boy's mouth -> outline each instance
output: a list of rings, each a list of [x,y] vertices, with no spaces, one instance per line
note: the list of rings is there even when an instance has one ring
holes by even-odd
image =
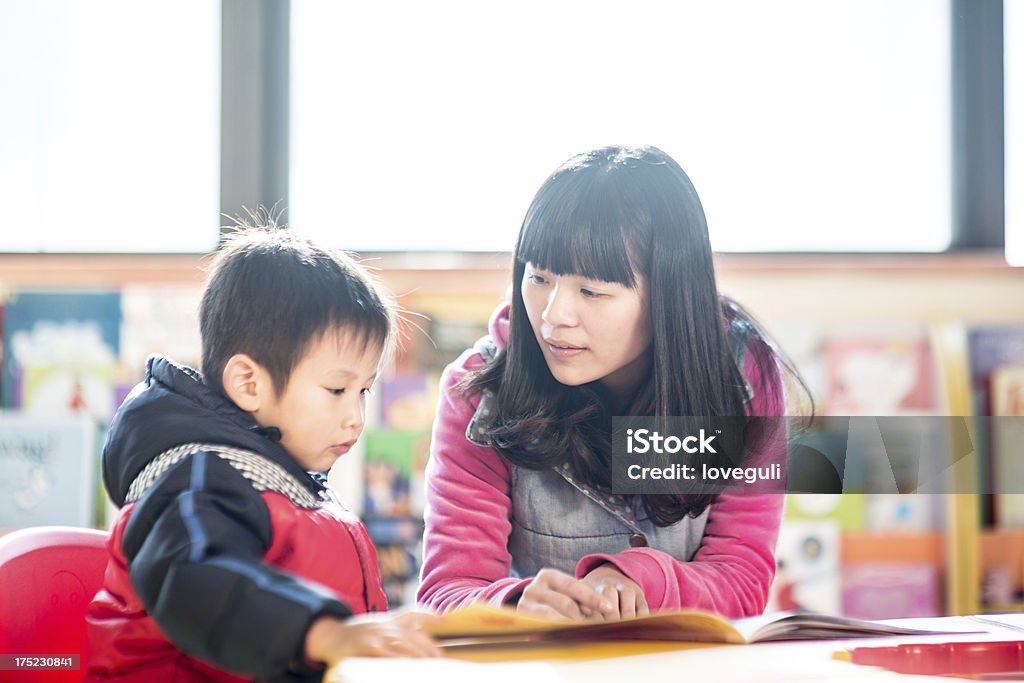
[[[343,455],[349,451],[355,443],[357,441],[354,439],[340,444],[332,445],[329,450],[335,455],[339,456]]]

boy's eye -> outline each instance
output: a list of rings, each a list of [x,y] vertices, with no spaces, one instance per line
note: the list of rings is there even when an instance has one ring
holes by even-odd
[[[345,388],[330,388],[326,388],[328,392],[335,396],[342,396],[345,392]],[[360,396],[366,397],[367,396],[372,395],[373,391],[369,388],[363,388],[359,390]]]

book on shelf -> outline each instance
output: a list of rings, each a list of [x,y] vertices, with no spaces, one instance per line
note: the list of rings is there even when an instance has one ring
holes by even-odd
[[[842,613],[852,617],[870,620],[888,618],[917,618],[928,617],[940,613],[940,569],[933,564],[920,562],[872,562],[844,565],[842,572]]]
[[[976,415],[996,415],[995,409],[996,394],[993,390],[992,383],[998,370],[1003,367],[1024,364],[1024,326],[983,327],[971,329],[968,334],[969,362],[972,397]]]
[[[448,647],[458,647],[574,641],[645,640],[739,644],[774,641],[813,639],[839,639],[895,635],[910,636],[939,634],[948,632],[912,629],[886,623],[860,620],[809,612],[780,612],[730,621],[713,613],[697,610],[672,610],[615,622],[557,620],[523,614],[510,607],[491,607],[481,602],[454,609],[443,615],[438,623],[427,628],[428,632]]]
[[[825,387],[821,408],[823,415],[916,415],[933,413],[937,407],[930,345],[923,332],[909,331],[903,334],[880,333],[869,335],[837,335],[824,338],[821,349],[824,366]]]
[[[840,603],[840,526],[835,520],[825,519],[786,519],[780,529],[776,550],[776,558],[778,569],[774,586],[776,602],[773,607],[779,610],[793,610],[797,609],[828,613],[838,612]],[[822,498],[841,498],[846,496],[822,495]]]
[[[998,416],[1024,416],[1024,364],[1014,364],[997,367],[993,372],[991,380],[992,392],[991,400],[993,409],[992,414]]]
[[[997,526],[1003,527],[1024,527],[1024,440],[1024,364],[1007,364],[994,369],[990,379],[990,394],[991,412],[994,417],[991,434],[994,480],[994,491],[999,494],[994,501]]]
[[[1024,325],[1004,325],[967,328],[963,323],[951,320],[941,320],[931,325],[931,334],[944,390],[944,412],[950,416],[976,416],[968,433],[965,429],[961,441],[981,459],[976,467],[964,470],[958,483],[959,491],[964,493],[997,494],[982,496],[978,511],[971,509],[975,503],[965,503],[956,506],[956,519],[972,521],[959,525],[961,530],[951,535],[955,543],[973,544],[973,533],[967,530],[977,526],[1015,526],[1020,515],[1012,495],[1012,483],[1020,474],[1013,471],[1016,464],[998,453],[1007,450],[1001,442],[1006,435],[991,429],[1000,422],[987,417],[1000,415],[999,394],[1006,395],[1004,391],[993,385],[1001,367],[1024,364]],[[970,576],[953,592],[959,594],[968,591],[967,584],[977,584],[977,568],[970,552],[959,556],[952,574]],[[953,611],[971,609],[972,598],[967,598],[964,604],[949,606]]]

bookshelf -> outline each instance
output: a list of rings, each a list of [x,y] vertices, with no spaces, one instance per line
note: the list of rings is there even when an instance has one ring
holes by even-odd
[[[1020,301],[1024,300],[1024,269],[1007,268],[1000,252],[938,255],[793,255],[723,254],[715,257],[721,290],[741,301],[771,331],[810,325],[826,332],[913,325],[948,316],[932,329],[939,378],[947,381],[945,415],[972,414],[965,324],[1018,324],[1022,317]],[[14,292],[45,290],[81,291],[120,290],[146,286],[155,290],[194,291],[196,301],[203,280],[205,256],[196,254],[0,254],[0,308]],[[509,285],[510,254],[437,254],[372,254],[383,281],[407,309],[436,318],[469,309],[490,311]],[[983,502],[978,496],[944,496],[941,504],[954,524],[936,533],[946,575],[942,585],[950,614],[979,611],[983,550],[990,532],[982,529]],[[363,472],[352,458],[354,471],[338,473],[346,499],[360,500]],[[867,538],[869,545],[898,545],[905,556],[907,549],[901,537]],[[160,331],[132,324],[133,329],[147,331],[147,339],[162,338]],[[126,372],[140,372],[142,363],[129,360]],[[820,295],[806,297],[809,285]],[[146,346],[147,351],[166,350],[160,346]]]
[[[1024,556],[1024,529],[1002,528],[986,528],[981,509],[997,494],[982,494],[982,469],[990,463],[993,456],[990,434],[979,442],[979,458],[972,459],[968,466],[957,469],[956,474],[959,490],[971,492],[947,494],[949,521],[946,532],[946,552],[948,572],[947,591],[947,612],[952,615],[1001,612],[1024,612],[1024,600],[983,601],[982,584],[993,577],[985,574],[985,568],[1000,565],[1007,567],[1005,580],[1018,583]],[[981,414],[975,402],[976,378],[972,378],[971,346],[966,326],[958,320],[944,319],[930,324],[930,335],[935,357],[945,416],[974,416]]]

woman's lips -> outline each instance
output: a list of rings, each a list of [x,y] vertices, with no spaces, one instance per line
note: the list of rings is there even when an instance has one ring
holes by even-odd
[[[567,360],[575,357],[583,353],[587,349],[555,341],[545,340],[545,342],[551,355],[560,360]]]

